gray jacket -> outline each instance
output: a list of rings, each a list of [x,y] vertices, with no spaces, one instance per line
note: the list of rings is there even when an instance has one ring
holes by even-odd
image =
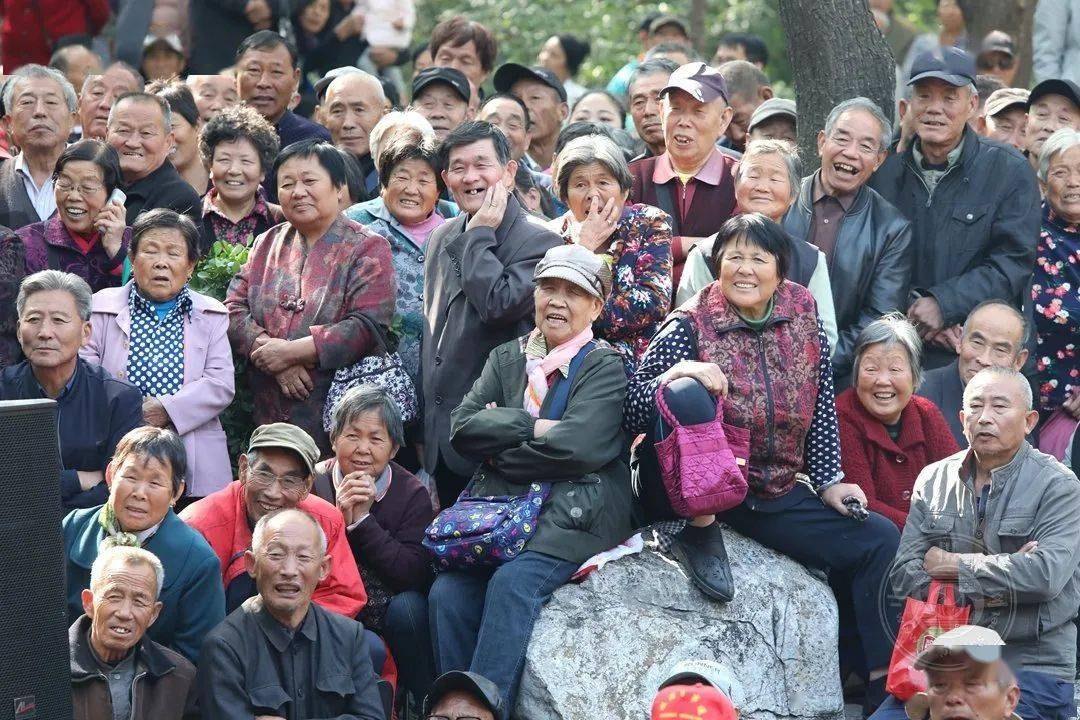
[[[971,623],[995,629],[1007,643],[1006,658],[1016,668],[1042,672],[1073,682],[1076,662],[1076,618],[1080,600],[1080,522],[1080,484],[1074,474],[1053,458],[1024,443],[1011,462],[992,471],[984,523],[979,527],[973,485],[973,459],[965,450],[925,467],[915,484],[910,510],[890,579],[897,596],[924,598],[931,578],[924,568],[924,554],[933,546],[961,555],[957,600],[972,605]],[[1023,554],[1016,552],[1032,539],[1038,542],[1037,550]]]
[[[1039,0],[1035,10],[1033,40],[1033,67],[1036,83],[1048,79],[1066,79],[1080,83],[1080,7],[1075,0]]]
[[[433,473],[440,454],[451,471],[469,477],[477,466],[450,446],[450,416],[479,375],[491,350],[526,333],[534,327],[533,271],[549,248],[562,244],[563,240],[540,220],[526,213],[512,195],[499,228],[464,229],[470,217],[464,213],[434,230],[428,241],[424,272],[424,329],[421,347],[421,370],[424,407],[424,468]]]

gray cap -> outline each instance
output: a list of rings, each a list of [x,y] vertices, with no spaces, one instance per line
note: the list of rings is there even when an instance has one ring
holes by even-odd
[[[789,116],[793,123],[797,121],[797,114],[795,101],[788,99],[774,97],[763,102],[756,108],[751,117],[747,127],[748,132],[752,130],[758,125],[767,120],[779,116]]]
[[[309,434],[297,426],[287,423],[272,423],[257,427],[252,434],[248,446],[248,452],[260,448],[272,447],[289,449],[297,453],[301,458],[310,473],[314,474],[314,468],[320,457],[320,452],[316,444]]]
[[[599,255],[578,244],[566,244],[551,248],[537,265],[534,274],[534,281],[546,278],[559,278],[575,284],[602,301],[606,300],[612,284],[611,270],[607,262]]]
[[[715,688],[727,696],[734,706],[738,707],[742,699],[742,689],[729,670],[723,663],[702,659],[682,660],[674,666],[660,685],[660,689],[675,684],[682,684],[688,681],[701,681]]]

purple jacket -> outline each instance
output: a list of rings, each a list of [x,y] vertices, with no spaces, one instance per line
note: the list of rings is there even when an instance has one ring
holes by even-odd
[[[184,379],[182,389],[174,395],[159,397],[186,449],[189,467],[186,494],[195,497],[204,497],[228,485],[233,480],[225,433],[217,417],[233,400],[235,375],[231,348],[227,337],[228,315],[223,304],[207,296],[189,290],[193,309],[184,324]],[[119,379],[126,379],[130,328],[129,298],[133,281],[121,287],[104,289],[94,293],[92,309],[92,336],[79,353],[88,361],[99,364]]]

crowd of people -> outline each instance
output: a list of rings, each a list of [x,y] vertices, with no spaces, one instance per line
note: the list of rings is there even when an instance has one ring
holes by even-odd
[[[549,597],[636,533],[673,559],[711,602],[730,603],[739,591],[723,538],[727,527],[825,575],[839,605],[839,665],[866,718],[1073,719],[1080,602],[1080,359],[1080,77],[1080,14],[1069,3],[1040,0],[1036,15],[1034,87],[1013,87],[1019,52],[1008,27],[973,39],[954,0],[939,0],[940,34],[917,35],[885,0],[868,3],[896,58],[898,122],[867,97],[843,98],[816,131],[819,169],[805,175],[796,145],[799,108],[772,88],[766,45],[754,35],[728,34],[705,62],[681,17],[653,12],[637,28],[643,51],[599,89],[577,83],[590,42],[570,33],[550,36],[532,63],[500,62],[496,36],[467,16],[446,19],[418,49],[410,44],[416,9],[400,0],[122,2],[108,49],[97,36],[109,18],[108,2],[92,2],[81,27],[52,3],[4,3],[0,217],[0,400],[52,398],[57,406],[73,700],[77,718],[315,718],[508,720],[515,705],[532,628]],[[972,617],[913,659],[930,676],[926,693],[898,699],[885,688],[905,598],[925,599],[931,583],[949,583]],[[666,671],[651,716],[736,719],[745,697],[731,668],[704,656]],[[691,425],[725,433],[743,490],[727,504],[692,502],[674,488],[681,472],[707,484],[715,466],[672,465],[671,448]],[[219,298],[191,283],[224,248],[244,258]],[[250,435],[230,439],[222,422],[243,390],[250,393]],[[19,35],[19,23],[47,8],[44,24],[49,48]]]

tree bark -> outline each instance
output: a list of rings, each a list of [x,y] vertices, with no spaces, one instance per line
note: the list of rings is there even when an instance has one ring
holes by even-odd
[[[708,39],[705,30],[706,0],[691,0],[689,20],[691,29],[692,39],[694,46],[708,62],[716,48],[705,47]]]
[[[1012,35],[1016,43],[1017,57],[1019,68],[1013,84],[1018,87],[1028,88],[1032,74],[1032,49],[1033,19],[1037,0],[957,0],[963,12],[968,33],[970,50],[976,54],[983,38],[992,30],[1001,30]]]
[[[889,118],[893,117],[896,77],[895,65],[889,46],[874,23],[866,0],[779,0],[780,17],[786,34],[788,51],[791,60],[798,112],[798,133],[800,156],[808,173],[820,166],[815,140],[832,108],[841,101],[858,96],[868,97],[878,104]]]

